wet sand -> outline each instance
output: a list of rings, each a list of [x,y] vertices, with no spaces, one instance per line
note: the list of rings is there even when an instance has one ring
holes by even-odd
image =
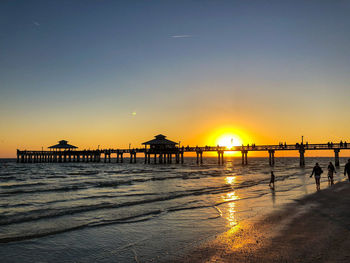
[[[239,224],[225,233],[202,245],[183,258],[179,259],[178,262],[350,262],[350,182],[341,182],[329,188],[305,197],[283,207],[283,209],[253,222]]]

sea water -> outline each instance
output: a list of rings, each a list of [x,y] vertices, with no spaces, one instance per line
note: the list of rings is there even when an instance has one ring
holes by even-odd
[[[19,164],[12,160],[0,160],[0,248],[1,262],[166,262],[190,252],[192,248],[244,221],[253,219],[283,207],[283,205],[303,196],[316,191],[314,179],[309,177],[315,162],[319,162],[324,170],[321,181],[321,188],[329,187],[326,168],[331,158],[306,158],[306,166],[300,169],[298,158],[277,158],[275,167],[271,168],[266,158],[249,158],[248,166],[242,166],[240,158],[226,158],[224,166],[217,165],[217,158],[204,158],[204,165],[197,165],[194,158],[185,158],[185,164],[160,165],[144,164],[141,158],[136,164],[120,163],[49,163]],[[274,191],[269,186],[271,169],[275,172],[276,180]],[[342,170],[335,175],[335,182],[344,180]],[[345,165],[346,159],[341,158],[341,164]]]

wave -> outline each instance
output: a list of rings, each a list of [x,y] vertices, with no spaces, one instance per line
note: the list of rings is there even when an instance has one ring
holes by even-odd
[[[69,227],[66,227],[58,229],[47,230],[41,231],[37,231],[34,233],[27,233],[23,235],[17,235],[0,237],[0,243],[5,243],[16,242],[35,238],[39,238],[51,235],[54,235],[72,231],[88,227],[96,227],[108,225],[113,224],[120,224],[133,223],[147,221],[154,218],[154,217],[159,215],[163,212],[158,209],[156,210],[150,211],[143,213],[125,217],[112,220],[103,220],[96,222],[89,222]]]
[[[58,234],[66,232],[80,229],[86,226],[87,225],[81,225],[77,226],[68,228],[60,229],[49,231],[29,234],[12,236],[4,237],[0,237],[0,243],[7,243],[21,241],[36,238],[44,237],[46,236]]]
[[[30,204],[26,204],[21,203],[17,204],[10,204],[12,205],[8,204],[4,204],[0,205],[0,208],[9,208],[24,207],[32,205]]]
[[[126,202],[122,203],[117,203],[105,202],[93,205],[85,205],[73,207],[61,208],[45,208],[28,211],[24,212],[16,213],[10,216],[0,215],[0,225],[5,225],[32,221],[63,216],[92,211],[104,209],[113,209],[123,207],[133,206],[162,201],[166,201],[178,198],[190,196],[195,196],[207,194],[217,194],[232,191],[232,187],[228,185],[225,185],[220,187],[212,187],[190,190],[186,191],[174,192],[169,195],[165,196],[159,196],[155,198],[146,199]]]
[[[38,183],[29,183],[6,185],[0,187],[5,190],[0,192],[0,196],[8,196],[22,194],[35,194],[55,192],[66,192],[84,190],[90,188],[115,188],[124,185],[129,185],[151,181],[159,181],[179,179],[186,180],[194,180],[209,177],[225,176],[232,173],[231,171],[213,170],[209,171],[206,170],[202,171],[190,171],[171,175],[167,174],[162,176],[156,176],[140,178],[133,178],[124,180],[120,179],[121,180],[101,181],[85,181],[63,186],[56,186],[40,182]],[[236,189],[253,186],[261,184],[265,184],[269,182],[269,177],[264,179],[256,180],[246,180],[237,184],[231,185]],[[276,181],[282,181],[300,174],[300,172],[279,176],[276,176]],[[86,171],[85,174],[95,174],[97,171]]]
[[[9,203],[4,204],[0,204],[0,208],[7,208],[26,207],[30,207],[34,205],[43,205],[43,204],[47,205],[51,205],[61,203],[77,202],[78,201],[88,200],[109,199],[109,200],[114,199],[125,197],[140,197],[153,196],[158,195],[155,193],[137,193],[133,194],[118,194],[120,195],[112,194],[107,194],[86,196],[77,198],[72,198],[58,199],[51,201],[46,201],[31,203],[17,203],[7,204]]]
[[[106,220],[104,219],[96,221],[93,220],[88,222],[73,226],[59,229],[45,230],[41,232],[40,230],[34,233],[27,233],[23,235],[8,236],[0,237],[0,243],[7,243],[26,240],[30,239],[43,237],[77,230],[84,228],[93,227],[97,227],[109,225],[114,224],[126,224],[142,222],[150,220],[163,214],[181,211],[189,210],[193,210],[207,208],[213,208],[218,211],[218,215],[214,217],[206,218],[209,219],[215,219],[222,216],[222,212],[220,210],[217,206],[219,206],[225,203],[234,202],[233,201],[226,201],[214,204],[202,205],[182,206],[177,206],[168,208],[163,210],[159,209],[149,211],[120,218]],[[180,195],[176,196],[173,196],[165,199],[167,200],[180,197]],[[146,202],[139,201],[141,202],[134,202],[133,205],[137,204],[148,203]],[[164,200],[164,198],[158,198],[148,201]],[[234,200],[235,201],[244,200],[244,199]],[[245,199],[248,199],[249,199],[254,197],[249,197]],[[186,204],[196,202],[192,201]],[[197,191],[201,191],[198,188]],[[129,205],[132,203],[128,203]]]
[[[68,186],[51,188],[47,188],[31,189],[21,189],[10,191],[4,191],[0,193],[0,196],[7,196],[21,194],[26,194],[31,193],[29,194],[36,193],[50,192],[75,191],[81,189],[88,188],[86,187],[81,187],[77,185],[71,185],[73,186]]]
[[[0,177],[1,181],[5,181],[16,180],[16,177],[15,176],[7,175],[0,175]]]
[[[46,183],[43,183],[40,182],[36,183],[28,183],[20,184],[4,185],[0,186],[0,188],[5,189],[11,189],[21,187],[26,187],[41,186],[46,185]]]
[[[100,173],[100,171],[96,171],[98,170],[94,171],[86,171],[72,172],[66,174],[68,175],[95,175]]]
[[[61,175],[52,175],[50,176],[46,176],[46,178],[57,179],[67,178],[67,176]]]
[[[117,187],[121,185],[131,185],[135,183],[139,183],[151,181],[159,181],[179,179],[187,180],[192,179],[198,179],[203,178],[207,176],[213,176],[211,177],[219,176],[223,176],[223,173],[217,174],[207,174],[206,176],[202,176],[195,172],[192,172],[184,174],[182,173],[173,175],[155,176],[147,178],[134,178],[127,180],[120,180],[87,182],[81,182],[74,185],[55,187],[39,188],[35,188],[35,186],[39,186],[50,185],[43,183],[36,183],[20,184],[9,186],[1,187],[5,189],[10,189],[22,187],[34,187],[30,189],[17,189],[6,191],[1,191],[0,196],[7,196],[17,194],[27,194],[38,193],[51,192],[74,191],[81,190],[93,187],[100,188]]]

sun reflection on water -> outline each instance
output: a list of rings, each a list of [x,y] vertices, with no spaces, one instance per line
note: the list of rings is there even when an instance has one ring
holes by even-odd
[[[222,197],[225,202],[227,202],[227,211],[226,216],[225,216],[228,222],[230,228],[237,226],[238,223],[236,217],[236,204],[235,200],[238,200],[239,198],[235,191],[233,191],[231,192],[226,193],[226,195]],[[233,186],[236,181],[236,177],[234,176],[227,176],[225,179],[226,183]]]
[[[234,201],[239,199],[235,192],[233,191],[234,192],[227,193],[225,197],[224,195],[224,201],[227,202],[227,209],[226,218],[228,221],[229,226],[232,227],[236,226],[238,223],[236,219],[236,204]]]
[[[225,179],[226,183],[232,185],[235,183],[236,179],[236,177],[234,176],[227,176]]]

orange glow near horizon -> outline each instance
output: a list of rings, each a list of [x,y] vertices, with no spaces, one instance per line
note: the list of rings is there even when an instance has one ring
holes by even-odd
[[[87,149],[104,149],[111,148],[115,149],[119,148],[126,149],[131,145],[131,148],[143,148],[142,142],[152,139],[154,135],[161,133],[167,136],[168,139],[177,142],[181,140],[181,146],[223,146],[230,148],[236,146],[251,144],[255,143],[256,145],[277,144],[281,139],[266,135],[267,133],[242,124],[235,125],[227,123],[220,124],[220,122],[212,124],[206,123],[193,127],[189,126],[182,130],[176,130],[177,126],[166,129],[162,127],[154,128],[149,125],[144,125],[141,133],[139,124],[131,123],[125,126],[125,129],[115,132],[117,129],[114,122],[109,122],[102,120],[98,120],[97,125],[87,126],[82,125],[71,130],[67,125],[55,126],[56,120],[50,119],[46,121],[32,126],[28,123],[20,124],[12,126],[7,126],[2,131],[2,137],[0,139],[0,158],[12,158],[16,157],[16,149],[25,150],[47,150],[48,146],[55,144],[62,139],[68,140],[70,144],[77,146],[80,150]],[[323,150],[321,151],[307,151],[305,157],[334,157],[334,150]],[[298,151],[276,151],[275,157],[299,157]],[[251,151],[247,157],[268,157],[267,151],[255,152]],[[241,157],[241,152],[226,151],[224,157]],[[317,137],[308,139],[309,143],[321,143],[327,141],[322,138]],[[290,144],[296,143],[297,139],[288,137],[282,139]],[[349,157],[350,150],[342,150],[339,157]],[[217,152],[204,152],[203,157],[217,156]],[[101,136],[101,128],[106,124],[108,128]],[[195,153],[186,153],[186,156],[195,156]],[[339,141],[343,138],[335,138],[334,141]],[[19,133],[25,128],[26,133]]]

